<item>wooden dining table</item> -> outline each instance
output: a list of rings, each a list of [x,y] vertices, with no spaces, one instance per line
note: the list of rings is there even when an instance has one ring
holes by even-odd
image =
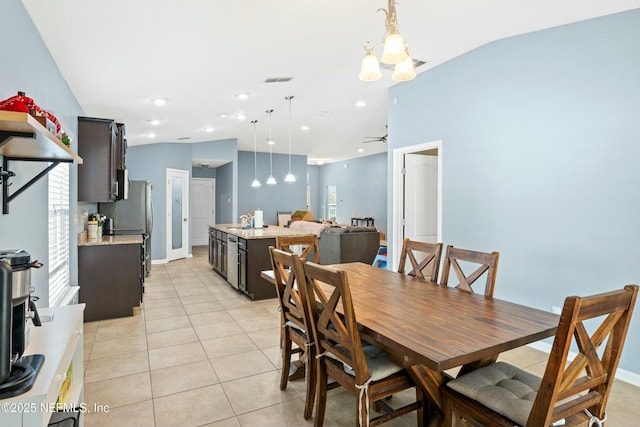
[[[362,263],[347,263],[328,266],[347,272],[357,322],[361,329],[361,338],[384,349],[393,359],[407,367],[438,409],[442,409],[439,387],[447,380],[444,371],[454,368],[481,364],[481,360],[492,360],[501,353],[554,335],[559,319],[558,315],[534,308],[441,285]],[[263,277],[273,283],[273,272],[263,272]]]

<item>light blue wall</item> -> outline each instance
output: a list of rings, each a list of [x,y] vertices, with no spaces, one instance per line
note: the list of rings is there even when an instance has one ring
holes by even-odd
[[[237,215],[234,212],[234,207],[237,203],[235,194],[233,190],[234,186],[237,185],[234,172],[237,167],[236,163],[228,163],[216,169],[216,222],[222,224],[231,224],[236,222]]]
[[[0,100],[16,95],[18,91],[25,91],[40,107],[53,111],[66,131],[75,142],[77,133],[77,116],[83,113],[78,103],[68,87],[23,6],[20,0],[3,0],[0,9],[0,27],[3,31],[0,40]],[[33,259],[43,261],[44,267],[38,270],[32,270],[32,284],[35,288],[35,295],[40,297],[39,306],[48,306],[48,182],[46,176],[10,203],[8,216],[0,214],[0,249],[22,248],[31,253]],[[71,241],[70,262],[71,285],[77,285],[77,258],[76,235],[82,229],[82,225],[74,225],[73,219],[77,212],[77,206],[73,201],[77,199],[77,166],[70,166],[71,176],[70,237]],[[46,167],[48,163],[18,162],[10,162],[9,169],[16,173],[9,191],[12,193]]]
[[[228,165],[232,173],[237,169],[237,141],[233,139],[190,144],[176,143],[158,143],[128,147],[127,156],[127,166],[129,170],[129,176],[131,180],[150,180],[152,184],[154,226],[151,237],[153,260],[166,260],[166,222],[162,219],[166,218],[166,168],[192,171],[192,159],[207,159],[229,161]],[[232,211],[237,210],[235,198],[231,189],[230,204],[226,201],[221,205],[216,207],[216,218],[232,218]],[[220,174],[216,182],[216,198],[218,202],[220,192],[227,192],[236,185],[232,177],[230,181],[225,179],[226,174]],[[191,253],[191,244],[189,236],[189,253]]]
[[[501,298],[548,310],[561,305],[567,295],[586,295],[623,287],[627,283],[639,283],[640,233],[638,184],[640,173],[640,10],[628,12],[493,42],[419,75],[414,81],[392,86],[389,95],[389,149],[439,140],[443,140],[443,243],[472,249],[501,252],[495,295]],[[638,374],[640,316],[635,314],[620,367]],[[391,183],[391,155],[388,176]]]
[[[200,178],[215,179],[216,177],[216,168],[193,167],[192,170],[192,178]]]
[[[270,173],[270,166],[269,153],[257,153],[257,177],[262,187],[254,188],[250,186],[254,179],[254,152],[240,151],[238,155],[238,214],[252,213],[257,209],[262,209],[265,224],[277,224],[276,211],[293,211],[306,209],[307,174],[307,156],[291,155],[291,162],[292,173],[296,178],[296,182],[292,183],[283,182],[289,167],[289,156],[282,154],[273,154],[273,175],[277,182],[276,186],[267,185],[266,181]],[[236,217],[233,222],[238,223],[240,218]]]
[[[352,217],[374,217],[375,225],[380,231],[386,233],[387,223],[387,186],[386,182],[387,172],[387,153],[378,154],[345,161],[326,164],[319,167],[318,193],[320,197],[318,208],[320,217],[327,217],[326,208],[322,208],[327,198],[327,186],[336,184],[337,202],[337,221],[341,224],[350,224]]]

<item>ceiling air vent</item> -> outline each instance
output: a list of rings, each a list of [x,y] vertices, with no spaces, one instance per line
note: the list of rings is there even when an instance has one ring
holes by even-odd
[[[269,78],[265,79],[265,83],[273,83],[288,82],[292,80],[294,78],[292,77],[275,77],[273,78]]]
[[[395,71],[394,70],[395,65],[386,64],[381,62],[380,63],[380,68],[391,71]],[[426,61],[416,60],[418,59],[413,59],[413,63],[414,69],[416,69],[426,63]]]
[[[178,137],[177,140],[179,141],[188,140],[192,137],[188,136],[184,136],[182,137]]]

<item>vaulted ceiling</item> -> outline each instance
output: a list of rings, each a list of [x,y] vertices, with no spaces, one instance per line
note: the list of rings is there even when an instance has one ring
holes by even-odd
[[[112,118],[125,123],[129,145],[163,142],[187,143],[237,138],[240,150],[253,150],[255,135],[258,151],[268,151],[269,116],[265,111],[272,108],[273,152],[287,153],[290,124],[293,154],[306,154],[310,162],[342,160],[386,151],[386,144],[380,141],[364,143],[370,137],[386,135],[387,89],[394,83],[388,70],[379,81],[368,83],[357,80],[365,42],[377,43],[383,38],[385,14],[375,10],[388,7],[385,0],[328,0],[315,2],[303,0],[253,0],[231,1],[209,0],[22,0],[74,95],[87,116]],[[494,40],[640,7],[640,0],[410,0],[397,2],[398,29],[408,44],[412,58],[427,62],[417,69],[419,73]],[[167,104],[160,107],[151,102],[157,98],[166,98]],[[287,96],[292,95],[290,123]],[[236,97],[241,93],[249,93],[245,101]],[[250,120],[258,120],[256,134]],[[357,108],[356,101],[367,104]],[[271,82],[283,78],[292,80]]]

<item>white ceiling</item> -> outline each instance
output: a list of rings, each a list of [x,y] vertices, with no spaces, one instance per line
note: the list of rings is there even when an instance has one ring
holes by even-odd
[[[292,108],[293,123],[292,153],[308,155],[309,162],[342,160],[386,151],[386,145],[380,142],[363,143],[365,137],[385,135],[387,90],[394,82],[387,70],[381,80],[368,84],[357,79],[365,42],[379,43],[384,32],[384,15],[375,9],[388,7],[385,0],[328,0],[315,2],[302,0],[108,0],[22,0],[78,102],[88,116],[111,118],[125,123],[129,145],[163,142],[196,142],[237,138],[239,150],[253,150],[254,136],[252,120],[257,119],[257,150],[267,152],[268,116],[264,111],[271,108],[276,153],[288,152],[289,108],[284,96],[293,95]],[[419,73],[484,44],[498,39],[640,7],[640,0],[401,0],[397,5],[398,29],[409,45],[411,57],[429,62],[418,69]],[[265,78],[294,77],[288,83],[265,83]],[[164,107],[156,107],[150,100],[161,96],[169,100]],[[244,91],[251,95],[242,102],[235,95]],[[359,109],[353,104],[362,99],[367,106]],[[148,122],[154,118],[163,121],[155,127]],[[243,122],[234,117],[240,113],[247,115]],[[150,131],[158,135],[152,140],[145,135]],[[206,126],[214,126],[214,132],[205,132]],[[301,125],[308,125],[309,131],[301,131]]]

